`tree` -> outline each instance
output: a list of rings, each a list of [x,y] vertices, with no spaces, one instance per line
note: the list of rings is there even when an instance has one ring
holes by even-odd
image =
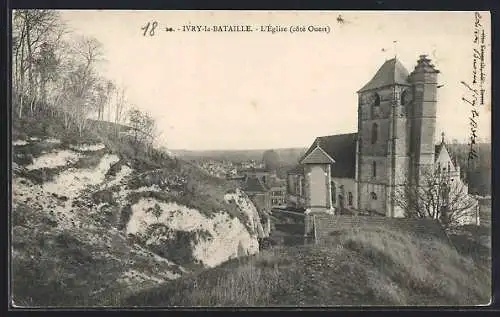
[[[13,101],[17,108],[18,117],[22,117],[27,98],[29,103],[31,112],[35,110],[40,93],[44,99],[46,81],[51,79],[50,74],[55,74],[55,67],[57,63],[55,56],[55,52],[61,41],[63,35],[66,31],[58,12],[54,10],[13,10],[12,52],[13,62]]]
[[[71,53],[73,53],[73,66],[67,79],[67,84],[65,91],[69,98],[67,102],[68,109],[72,115],[77,125],[78,130],[81,136],[85,127],[89,114],[93,112],[95,108],[100,106],[96,102],[96,91],[99,91],[99,77],[96,71],[96,64],[102,60],[103,53],[101,43],[94,38],[90,37],[79,37],[71,48]]]
[[[149,113],[142,112],[136,108],[132,108],[128,114],[133,140],[136,146],[135,148],[136,156],[139,149],[139,145],[144,145],[148,151],[149,150],[158,136],[158,133],[155,120]]]
[[[396,189],[394,199],[394,204],[404,210],[406,217],[415,218],[430,218],[438,220],[445,229],[450,229],[460,225],[462,221],[476,213],[477,201],[467,194],[467,186],[458,178],[451,177],[449,171],[444,172],[440,170],[426,169],[421,173],[419,186],[409,182]]]
[[[41,46],[39,55],[35,61],[35,71],[38,76],[40,84],[39,86],[40,94],[40,99],[41,103],[45,106],[47,102],[47,84],[50,80],[52,82],[56,80],[57,73],[59,62],[60,62],[56,55],[54,46],[48,43],[43,43]]]
[[[265,164],[266,168],[270,170],[275,171],[281,166],[281,161],[279,155],[273,150],[268,150],[264,152],[263,157],[263,163]]]
[[[122,122],[124,118],[123,118],[128,106],[128,103],[126,97],[126,91],[123,87],[118,89],[112,88],[116,90],[115,111],[114,119],[116,130],[116,135],[118,132],[118,124]]]

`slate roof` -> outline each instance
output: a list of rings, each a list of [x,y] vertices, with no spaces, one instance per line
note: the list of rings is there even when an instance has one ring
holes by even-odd
[[[269,188],[257,177],[247,177],[245,182],[243,186],[243,190],[247,192],[265,192],[269,191]]]
[[[337,178],[355,178],[355,172],[356,158],[357,152],[356,145],[358,134],[356,133],[350,133],[348,134],[342,134],[318,137],[304,155],[301,160],[311,153],[316,147],[318,144],[335,162],[331,168],[332,177]]]
[[[441,144],[436,144],[435,147],[435,159],[436,161],[438,157],[442,148],[445,147],[446,150],[448,151],[448,150],[445,143],[439,143]]]
[[[379,88],[396,84],[403,85],[409,85],[408,79],[409,73],[398,59],[394,58],[393,59],[387,60],[379,69],[372,79],[364,86],[357,93],[365,91]]]
[[[444,147],[444,148],[447,152],[455,168],[459,167],[459,165],[457,163],[457,157],[451,152],[450,152],[448,148],[444,142],[440,142],[442,143],[435,145],[435,154],[434,159],[435,163],[438,159],[440,154],[441,149]]]

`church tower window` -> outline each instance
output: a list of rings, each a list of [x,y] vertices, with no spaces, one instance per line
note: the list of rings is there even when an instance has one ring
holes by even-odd
[[[371,119],[374,119],[378,117],[380,109],[380,96],[376,93],[375,93],[370,97],[371,101]]]
[[[331,186],[332,198],[332,204],[336,205],[336,187],[334,182],[331,182]]]
[[[353,204],[353,196],[351,192],[349,192],[348,195],[348,202],[349,206],[352,206]]]
[[[378,136],[378,125],[377,123],[373,123],[372,127],[371,142],[373,144],[375,144],[377,142]]]
[[[376,177],[376,163],[374,160],[372,163],[372,176],[375,177]]]
[[[380,97],[377,93],[373,93],[369,98],[370,102],[370,111],[371,119],[374,119],[378,117],[380,113]]]
[[[410,89],[407,89],[403,91],[401,95],[401,106],[402,106],[401,110],[402,110],[401,114],[402,116],[407,115],[409,115],[409,109],[412,97],[411,96],[411,92],[408,90]]]

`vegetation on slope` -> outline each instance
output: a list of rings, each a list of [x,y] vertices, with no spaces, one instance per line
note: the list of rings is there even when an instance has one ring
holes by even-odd
[[[488,266],[476,263],[467,256],[459,253],[452,245],[436,240],[419,240],[403,233],[372,226],[368,226],[358,231],[344,231],[329,245],[307,245],[288,247],[278,247],[264,251],[255,256],[226,263],[214,269],[204,271],[200,274],[183,277],[168,284],[143,291],[126,299],[122,304],[131,305],[172,306],[281,306],[285,305],[328,306],[363,305],[466,305],[488,304],[490,298],[490,270]]]
[[[162,279],[172,274],[182,274],[181,269],[173,263],[159,258],[149,251],[128,243],[123,235],[109,227],[99,226],[90,219],[86,220],[88,227],[70,229],[59,228],[56,219],[49,212],[37,211],[25,205],[19,205],[13,213],[11,282],[14,304],[18,306],[65,306],[116,305],[117,300],[131,291],[128,280],[135,280],[133,289],[150,286],[155,279]]]
[[[13,177],[39,196],[19,197],[12,210],[12,282],[15,306],[65,306],[116,305],[118,300],[130,292],[153,285],[159,281],[168,280],[184,273],[178,264],[182,263],[191,269],[197,267],[192,263],[191,243],[206,233],[166,230],[175,237],[166,246],[169,250],[149,250],[145,242],[125,235],[127,205],[122,209],[117,200],[119,191],[155,186],[169,189],[168,193],[164,191],[131,192],[127,198],[129,205],[143,197],[154,197],[162,201],[175,202],[195,208],[207,216],[225,209],[233,216],[242,217],[236,206],[227,203],[223,200],[225,192],[235,189],[235,184],[209,176],[190,164],[170,157],[164,153],[117,134],[114,124],[105,125],[96,121],[81,134],[75,129],[65,128],[61,117],[41,110],[32,115],[14,119],[13,140],[26,140],[24,145],[15,145],[13,149],[13,161],[17,166]],[[134,171],[125,179],[123,185],[102,189],[98,186],[91,186],[71,201],[71,208],[61,207],[68,203],[68,196],[49,195],[37,190],[39,184],[49,182],[59,175],[72,169],[94,169],[106,153],[119,155],[120,160],[109,169],[106,177],[114,178],[125,164]],[[104,143],[106,147],[101,150],[82,152],[74,162],[51,168],[23,169],[41,156],[68,150],[75,152],[74,144],[90,144]],[[78,214],[80,224],[71,229],[61,227],[58,223],[61,212]],[[38,204],[42,200],[50,205]],[[22,192],[14,187],[18,195]]]

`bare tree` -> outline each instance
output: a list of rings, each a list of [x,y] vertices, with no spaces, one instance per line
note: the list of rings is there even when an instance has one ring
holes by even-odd
[[[126,98],[126,92],[125,88],[121,87],[123,88],[116,89],[115,111],[114,121],[115,125],[115,133],[118,134],[119,130],[119,124],[123,122],[128,106],[128,102]]]
[[[70,111],[77,125],[80,136],[85,128],[89,115],[100,105],[96,104],[96,93],[99,82],[99,77],[96,72],[96,64],[103,60],[103,55],[101,43],[94,38],[88,37],[80,37],[72,47],[71,51],[73,54],[73,68],[69,73],[67,90],[64,92],[69,94],[70,99],[68,105]]]
[[[18,109],[17,113],[21,117],[23,113],[23,108],[26,102],[26,97],[28,97],[28,103],[32,112],[36,109],[38,95],[45,93],[45,83],[51,79],[49,75],[54,66],[57,62],[53,53],[65,32],[65,29],[58,12],[54,10],[40,10],[14,10],[13,15],[13,75],[14,101]]]
[[[471,217],[476,210],[477,206],[477,201],[468,195],[468,191],[467,187],[461,180],[459,176],[452,177],[449,171],[443,171],[439,169],[424,169],[419,178],[419,187],[412,182],[408,182],[396,190],[394,198],[395,205],[403,209],[407,218],[430,218],[438,220],[445,229],[449,229],[460,225],[466,218]]]

